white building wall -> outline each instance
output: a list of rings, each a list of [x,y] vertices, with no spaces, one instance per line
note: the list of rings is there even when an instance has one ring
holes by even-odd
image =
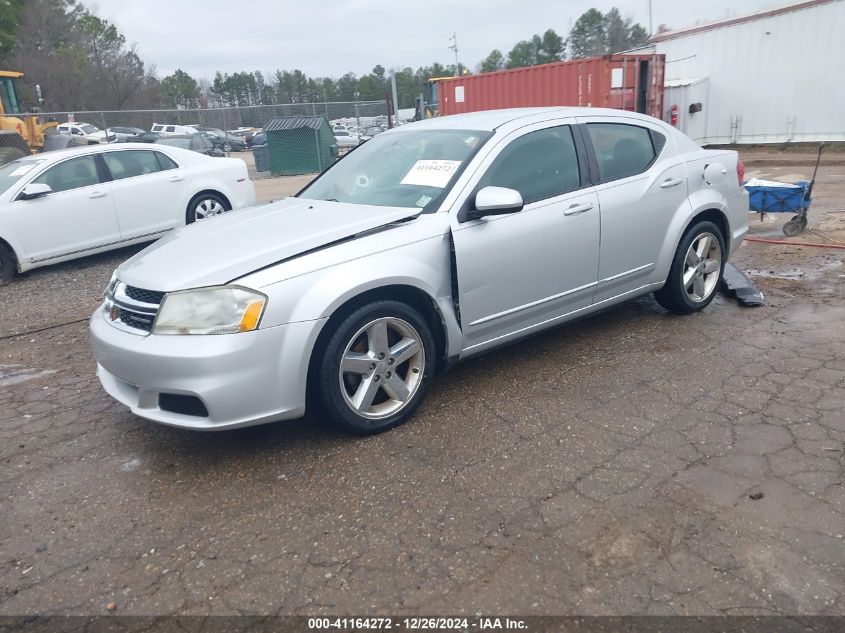
[[[656,52],[666,55],[666,81],[706,77],[706,91],[700,83],[695,100],[704,93],[703,111],[690,116],[684,104],[692,102],[682,88],[667,89],[664,102],[667,113],[673,102],[679,105],[681,130],[687,129],[700,144],[845,141],[845,0],[836,0],[825,4],[686,35],[655,43]],[[704,121],[691,122],[687,117],[703,117]]]

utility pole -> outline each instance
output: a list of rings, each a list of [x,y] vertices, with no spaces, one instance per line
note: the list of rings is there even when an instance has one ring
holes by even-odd
[[[397,89],[396,78],[396,73],[395,69],[391,69],[391,84],[393,104],[393,109],[396,119],[397,126],[399,122],[398,107]]]
[[[649,26],[649,37],[653,36],[652,10],[652,0],[648,0],[648,4]]]
[[[459,76],[458,50],[456,32],[452,32],[454,33],[450,39],[450,43],[448,47],[454,51],[455,57],[454,75],[455,77]]]
[[[360,132],[360,123],[359,104],[358,104],[360,93],[356,90],[354,94],[355,102],[355,108],[356,126]]]

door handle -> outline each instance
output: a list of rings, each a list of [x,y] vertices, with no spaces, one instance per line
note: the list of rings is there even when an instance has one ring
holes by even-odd
[[[89,194],[89,198],[92,199],[104,197],[108,195],[107,192],[99,191],[95,191]]]
[[[681,184],[684,180],[680,178],[669,178],[665,180],[660,184],[660,188],[666,189],[674,187]]]
[[[583,213],[590,210],[594,208],[593,203],[583,203],[579,204],[574,204],[569,207],[564,211],[564,215],[573,215]]]
[[[171,176],[168,180],[171,182],[177,182],[182,181],[186,178],[184,176],[174,175],[175,176]]]

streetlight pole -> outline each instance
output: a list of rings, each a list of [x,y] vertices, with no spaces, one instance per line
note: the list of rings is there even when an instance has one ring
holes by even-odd
[[[649,37],[653,36],[652,10],[652,0],[648,0],[648,5],[649,27]]]
[[[452,32],[454,33],[450,39],[450,45],[447,47],[454,51],[455,57],[454,75],[455,77],[459,76],[458,50],[456,32]]]
[[[360,93],[356,90],[354,94],[355,102],[355,108],[356,126],[360,132],[360,125],[359,104],[358,104]]]
[[[395,122],[397,126],[399,124],[398,105],[397,87],[396,80],[396,72],[395,68],[391,68],[391,86],[393,102],[393,107],[395,118]]]

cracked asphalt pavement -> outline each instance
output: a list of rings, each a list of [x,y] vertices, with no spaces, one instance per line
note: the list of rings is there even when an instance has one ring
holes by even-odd
[[[632,614],[845,614],[845,493],[843,463],[845,432],[845,251],[746,243],[733,260],[753,276],[767,297],[764,308],[744,308],[722,295],[700,315],[668,315],[647,297],[464,363],[438,379],[429,397],[410,424],[369,439],[344,436],[314,417],[220,434],[204,434],[161,427],[133,416],[103,393],[95,377],[84,319],[92,312],[113,268],[134,248],[27,273],[0,294],[0,614],[123,614]],[[821,168],[810,222],[817,232],[797,239],[845,241],[845,161]],[[773,178],[812,173],[800,155],[746,155],[750,174]],[[752,234],[779,238],[782,216],[752,222]]]

